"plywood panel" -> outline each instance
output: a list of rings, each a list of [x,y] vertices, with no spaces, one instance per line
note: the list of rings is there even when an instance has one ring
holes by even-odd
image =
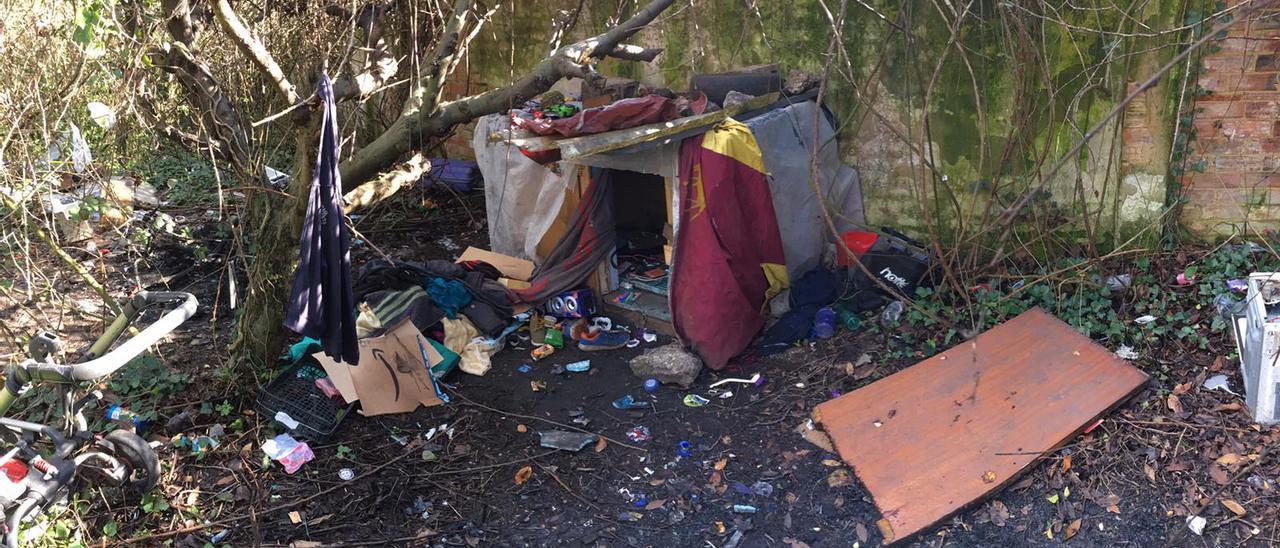
[[[840,455],[869,490],[889,526],[886,542],[911,536],[1008,483],[1041,455],[1066,441],[1141,388],[1149,377],[1041,309],[1033,309],[945,352],[860,389],[817,406],[813,414],[832,439]]]

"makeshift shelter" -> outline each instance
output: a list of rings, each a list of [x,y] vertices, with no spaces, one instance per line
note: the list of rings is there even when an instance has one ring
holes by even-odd
[[[840,232],[863,223],[861,192],[856,171],[841,163],[833,124],[810,97],[780,97],[775,93],[713,112],[630,128],[569,138],[509,138],[510,118],[496,114],[480,119],[472,142],[484,179],[492,250],[531,260],[538,265],[531,287],[516,294],[532,304],[561,291],[586,284],[595,291],[605,309],[646,327],[675,334],[712,368],[722,368],[731,357],[743,351],[763,327],[769,299],[787,287],[790,280],[818,266],[830,234],[818,200],[822,196]],[[544,166],[526,156],[557,151],[561,160]]]

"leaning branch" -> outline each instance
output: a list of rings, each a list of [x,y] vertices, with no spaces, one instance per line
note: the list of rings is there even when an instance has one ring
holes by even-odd
[[[267,49],[249,30],[230,5],[228,0],[212,0],[212,6],[218,21],[224,29],[232,38],[237,48],[255,64],[281,92],[289,104],[296,104],[299,98],[295,87],[287,78],[281,68]]]
[[[443,102],[431,112],[422,112],[421,108],[405,113],[374,141],[355,153],[351,159],[341,165],[341,180],[353,187],[373,180],[379,172],[392,166],[402,157],[457,125],[484,115],[503,111],[546,91],[557,81],[564,77],[576,76],[591,81],[604,79],[591,66],[598,60],[614,54],[620,44],[653,21],[658,15],[672,4],[674,0],[654,0],[625,22],[600,35],[562,47],[543,60],[527,74],[508,86],[450,102]],[[387,197],[405,186],[386,179],[379,179],[372,183],[381,187],[373,190],[355,188],[345,196],[348,211],[358,211],[375,203],[361,197]]]

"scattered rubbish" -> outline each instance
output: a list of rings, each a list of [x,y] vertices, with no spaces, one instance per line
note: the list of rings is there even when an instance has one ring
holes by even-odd
[[[330,398],[337,397],[341,395],[340,391],[328,377],[315,379],[314,384],[325,396]]]
[[[300,524],[303,520],[301,513],[297,511],[290,511],[287,516],[292,524]]]
[[[644,331],[641,336],[644,342],[652,343],[657,341],[657,336],[654,332]]]
[[[1140,325],[1144,325],[1149,324],[1156,321],[1157,317],[1150,315],[1144,315],[1134,319],[1134,323]]]
[[[1270,478],[1266,478],[1259,475],[1255,474],[1246,479],[1248,484],[1257,489],[1266,490],[1272,490],[1276,488],[1276,481]]]
[[[686,458],[692,456],[692,443],[683,440],[678,443],[677,452],[676,450],[677,456]]]
[[[294,419],[287,413],[283,411],[278,411],[273,418],[282,425],[291,430],[295,430],[301,425],[298,421]]]
[[[633,374],[641,378],[655,378],[666,384],[674,384],[684,387],[690,387],[701,370],[703,364],[700,358],[684,349],[679,343],[675,342],[667,345],[651,348],[630,360],[629,364]]]
[[[293,474],[305,464],[314,458],[314,454],[306,442],[300,442],[285,432],[262,444],[263,452],[274,460],[281,463],[288,474]]]
[[[1194,276],[1186,274],[1184,271],[1183,273],[1179,273],[1176,277],[1176,281],[1178,285],[1190,285],[1194,283]]]
[[[654,378],[649,378],[644,381],[644,387],[645,391],[649,393],[653,393],[657,392],[661,385],[660,381]]]
[[[837,306],[835,309],[839,322],[846,330],[853,331],[859,329],[861,322],[861,318],[858,313],[851,309],[844,306]]]
[[[1244,301],[1238,301],[1227,294],[1217,294],[1214,299],[1215,308],[1218,316],[1224,320],[1230,321],[1234,321],[1234,318],[1244,313]]]
[[[806,441],[822,449],[828,453],[833,453],[836,451],[832,442],[827,433],[816,428],[813,419],[807,419],[799,425],[796,430]]]
[[[708,387],[715,388],[722,385],[732,383],[736,383],[759,386],[763,384],[763,377],[758,372],[751,377],[746,379],[742,378],[727,378],[713,383]]]
[[[429,518],[433,504],[421,496],[417,496],[412,504],[404,509],[405,516],[412,516],[416,515],[425,520]]]
[[[539,431],[541,447],[544,447],[572,451],[576,452],[596,442],[598,436],[594,434],[589,434],[577,432],[554,430],[556,431]]]
[[[106,411],[106,419],[123,423],[131,423],[135,433],[141,434],[147,422],[140,416],[123,408],[118,404],[112,404]]]
[[[1196,515],[1194,516],[1190,516],[1186,518],[1186,522],[1187,526],[1191,532],[1197,535],[1202,535],[1207,524],[1207,520],[1203,517]]]
[[[547,384],[543,381],[535,380],[530,380],[530,387],[532,392],[539,392],[546,389]]]
[[[640,345],[640,341],[636,339],[632,339],[628,340],[626,344],[625,343],[626,348],[635,348],[639,346]]]
[[[732,512],[740,514],[754,514],[758,511],[756,507],[749,505],[739,504],[735,504],[732,508]]]
[[[220,444],[217,440],[210,436],[206,435],[192,437],[183,435],[177,438],[173,445],[178,448],[189,448],[192,454],[201,454],[216,449]]]
[[[634,397],[628,394],[612,402],[612,407],[619,409],[641,409],[650,407],[649,402],[640,402],[635,400]]]
[[[902,313],[905,309],[905,304],[901,301],[894,301],[885,307],[880,316],[880,321],[882,325],[886,325],[894,323],[898,321]]]
[[[564,365],[564,369],[568,371],[573,372],[579,373],[588,371],[590,368],[590,360],[583,360]]]
[[[834,336],[836,328],[837,316],[834,310],[829,307],[823,307],[818,310],[814,318],[814,332],[815,336],[821,339],[828,339]]]
[[[650,431],[646,426],[637,426],[626,432],[626,436],[631,442],[640,443],[651,440],[652,438]]]
[[[350,468],[343,468],[338,471],[338,476],[341,480],[346,481],[351,481],[355,476],[355,472]]]
[[[1246,292],[1248,288],[1247,280],[1243,279],[1232,279],[1225,281],[1229,291],[1240,293]]]
[[[173,433],[177,433],[190,427],[193,426],[195,417],[198,415],[198,411],[193,407],[189,407],[168,420],[165,425],[166,431]]]
[[[231,529],[223,529],[210,537],[209,542],[214,545],[216,545],[220,543],[228,537],[232,531]]]
[[[643,516],[643,514],[633,511],[623,511],[618,513],[617,517],[618,521],[625,522],[632,522],[639,521]]]
[[[1203,384],[1203,388],[1210,390],[1222,390],[1234,395],[1239,396],[1239,394],[1231,390],[1228,376],[1223,374],[1219,374],[1206,379]]]
[[[532,369],[531,365],[526,363],[521,365],[516,368],[521,373],[529,373]]]
[[[684,397],[683,404],[689,407],[702,407],[711,401],[696,394],[689,394]]]
[[[1107,287],[1112,293],[1126,291],[1132,284],[1133,280],[1133,276],[1130,274],[1122,274],[1116,275],[1108,276],[1105,281]]]
[[[1140,356],[1133,348],[1127,345],[1123,345],[1118,349],[1116,350],[1115,354],[1122,359],[1129,360],[1133,360],[1139,358]]]
[[[564,336],[562,331],[557,327],[547,327],[544,337],[544,344],[549,345],[557,349],[562,349],[564,345]]]
[[[752,491],[756,496],[768,497],[772,495],[774,491],[773,485],[764,481],[757,481],[752,487]]]
[[[852,483],[852,477],[846,468],[838,468],[830,473],[827,478],[827,482],[828,486],[834,488],[847,486]]]
[[[716,396],[721,399],[728,399],[734,397],[734,392],[729,390],[720,393]]]
[[[1080,430],[1136,393],[1150,377],[1042,309],[1034,308],[977,336],[972,345],[988,350],[975,356],[967,343],[941,353],[949,359],[929,358],[890,376],[816,406],[811,415],[830,436],[845,465],[854,470],[890,526],[886,538],[908,538],[989,494],[1024,471],[1027,463],[1077,435]],[[1016,448],[1025,459],[990,459],[988,440],[980,436],[948,436],[957,423],[974,432],[1002,431],[1001,444]],[[867,446],[896,447],[893,458],[864,450]],[[940,393],[933,389],[939,386],[963,387],[959,399],[954,392]],[[928,485],[930,496],[921,498],[918,485]],[[1070,364],[1047,370],[1039,365],[1046,363]],[[989,471],[996,476],[991,484],[980,479]],[[1045,407],[1044,401],[1068,402],[1063,406]],[[903,470],[910,470],[911,482],[902,482]],[[967,397],[974,384],[979,385],[977,396]],[[997,398],[983,398],[983,394],[1003,394]],[[1031,346],[1017,341],[1035,341]]]
[[[534,361],[539,361],[549,356],[555,352],[555,347],[549,344],[541,344],[533,349],[531,352],[531,356]]]
[[[634,507],[640,508],[644,508],[648,503],[647,495],[640,494],[634,498],[632,502]]]

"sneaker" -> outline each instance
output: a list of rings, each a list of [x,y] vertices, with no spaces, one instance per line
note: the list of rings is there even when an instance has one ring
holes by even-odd
[[[580,341],[583,335],[591,331],[591,326],[589,320],[585,319],[578,319],[567,323],[564,332],[564,336],[574,341]]]
[[[630,339],[630,334],[624,331],[618,330],[613,331],[593,330],[588,330],[581,333],[578,343],[579,349],[585,351],[592,351],[611,350],[623,348]]]

